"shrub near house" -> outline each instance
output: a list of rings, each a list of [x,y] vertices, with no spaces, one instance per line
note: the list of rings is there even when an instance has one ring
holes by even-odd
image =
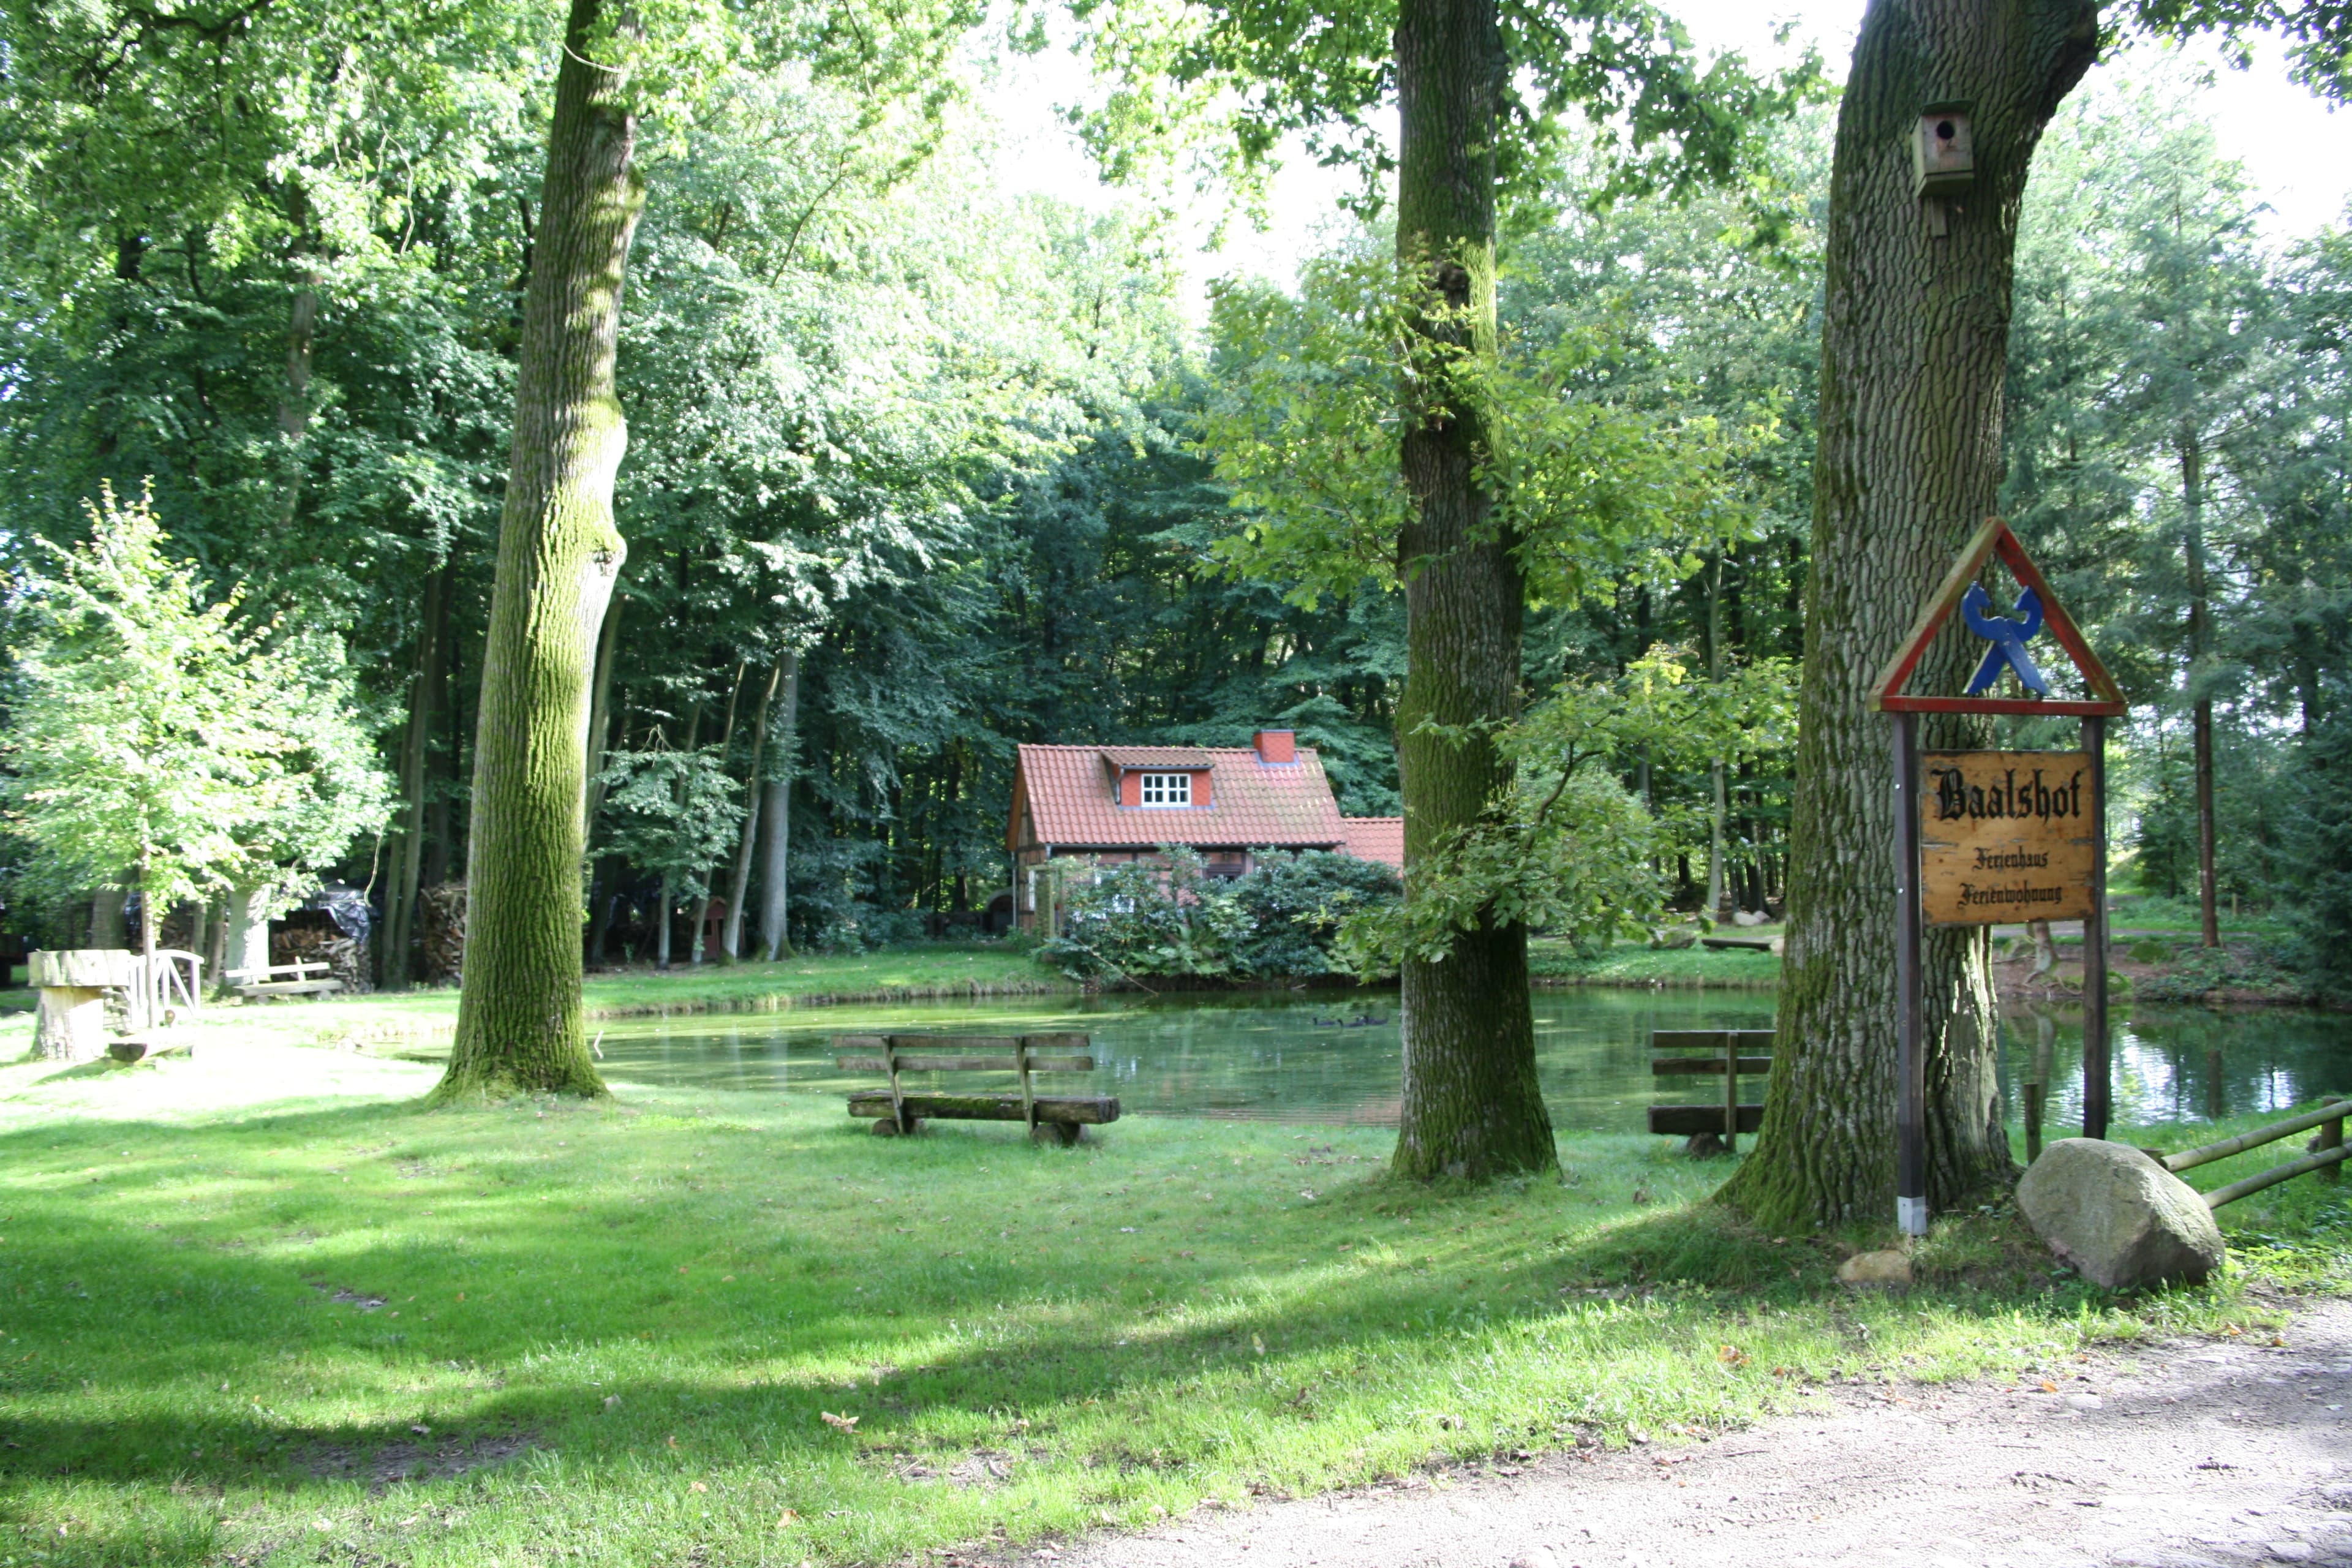
[[[1254,978],[1307,977],[1347,971],[1332,951],[1346,919],[1392,903],[1402,893],[1398,873],[1386,864],[1333,852],[1255,851],[1254,869],[1236,879],[1208,876],[1200,855],[1186,846],[1160,847],[1152,858],[1106,865],[1077,862],[1062,871],[1063,911],[1060,932],[1039,949],[1039,958],[1076,978],[1185,975]]]

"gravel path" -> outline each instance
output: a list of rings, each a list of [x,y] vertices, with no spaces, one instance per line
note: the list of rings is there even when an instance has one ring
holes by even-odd
[[[2352,1301],[2313,1302],[2285,1333],[2286,1345],[2186,1341],[2092,1357],[2053,1394],[2032,1382],[1899,1390],[1837,1388],[1829,1413],[1781,1418],[1702,1444],[1580,1458],[1562,1455],[1481,1475],[1435,1479],[1175,1521],[1147,1535],[1101,1539],[1037,1554],[1040,1561],[1101,1568],[1711,1568],[1737,1565],[1885,1565],[1889,1568],[2184,1568],[2261,1563],[2352,1563]]]

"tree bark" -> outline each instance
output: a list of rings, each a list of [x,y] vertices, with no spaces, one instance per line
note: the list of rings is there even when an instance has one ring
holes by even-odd
[[[89,931],[87,946],[95,949],[128,949],[128,935],[125,915],[127,894],[122,889],[100,889],[91,897]]]
[[[690,965],[699,965],[705,962],[706,934],[715,888],[716,864],[704,868],[700,893],[695,904],[689,940]],[[732,684],[719,748],[719,765],[723,770],[737,717],[740,693],[748,665],[748,660],[740,662]]]
[[[449,563],[446,560],[427,577],[420,618],[416,674],[401,759],[401,780],[404,800],[400,841],[387,890],[385,929],[382,947],[380,983],[390,990],[406,990],[414,979],[409,954],[423,865],[426,821],[426,789],[430,736],[441,707],[441,688],[446,664]]]
[[[1403,0],[1394,37],[1401,130],[1397,241],[1401,258],[1425,288],[1415,369],[1401,388],[1405,419],[1400,462],[1412,509],[1397,547],[1407,609],[1408,673],[1397,716],[1408,876],[1443,838],[1478,821],[1513,779],[1486,727],[1517,712],[1524,600],[1523,575],[1478,471],[1486,426],[1465,376],[1447,374],[1445,363],[1495,353],[1496,140],[1507,64],[1494,0]],[[1524,927],[1485,921],[1459,934],[1444,960],[1402,963],[1403,1087],[1395,1171],[1415,1180],[1448,1175],[1476,1180],[1558,1166],[1553,1131],[1537,1078]],[[1425,723],[1465,728],[1444,739],[1425,731]]]
[[[1728,807],[1725,761],[1718,757],[1710,763],[1712,798],[1710,809],[1710,835],[1707,889],[1704,904],[1710,917],[1727,925],[1733,911],[1733,898],[1727,871],[1726,843]],[[1706,647],[1709,679],[1718,683],[1722,679],[1722,638],[1723,557],[1720,551],[1716,552],[1709,575],[1706,630]]]
[[[612,595],[600,632],[592,692],[590,722],[584,764],[588,780],[583,816],[583,834],[592,834],[607,790],[597,779],[604,767],[608,752],[612,717],[611,698],[620,623],[625,600],[616,593]]]
[[[740,959],[744,905],[748,897],[764,791],[761,772],[770,721],[790,653],[784,653],[775,663],[757,715],[747,772],[745,808],[729,891],[728,909],[722,938],[722,954],[729,963]]]
[[[779,760],[775,777],[765,784],[762,816],[763,851],[761,858],[762,901],[761,931],[765,960],[772,963],[791,950],[788,932],[791,792],[800,680],[797,654],[789,651],[782,656],[782,685],[776,704],[774,723]]]
[[[1773,1065],[1758,1147],[1723,1194],[1767,1226],[1885,1224],[1894,1218],[1896,1068],[1889,722],[1866,707],[1871,685],[1963,540],[1994,507],[2002,470],[2001,416],[2018,210],[2032,152],[2050,116],[2096,56],[2095,0],[1873,0],[1863,23],[1840,113],[1832,171],[1816,490],[1789,868],[1790,921]],[[1928,930],[1922,952],[1929,1202],[1940,1209],[2013,1176],[1995,1087],[1997,1041],[1983,930]],[[1972,102],[1975,187],[1932,207],[1914,195],[1911,142],[1926,106],[1958,99]],[[1975,652],[1950,634],[1939,639],[1912,681],[1917,691],[1958,691]],[[1962,722],[1929,721],[1922,739],[1930,747],[1964,743],[1974,732]]]
[[[274,885],[266,883],[232,889],[226,921],[229,943],[222,975],[236,972],[262,970],[269,964],[269,909],[275,894]]]
[[[544,1090],[595,1095],[605,1091],[588,1055],[582,997],[581,879],[589,677],[593,646],[626,548],[613,521],[612,491],[627,438],[614,377],[625,261],[644,195],[632,162],[636,128],[623,72],[594,63],[602,0],[572,0],[559,72],[519,364],[516,419],[479,695],[468,868],[467,944],[456,1040],[436,1100]]]
[[[2197,833],[2201,946],[2219,948],[2212,700],[2209,689],[2210,639],[2208,575],[2202,525],[2205,493],[2203,455],[2198,431],[2184,425],[2178,437],[2182,481],[2185,565],[2189,597],[2189,664],[2187,680],[2192,700],[2193,784]]]

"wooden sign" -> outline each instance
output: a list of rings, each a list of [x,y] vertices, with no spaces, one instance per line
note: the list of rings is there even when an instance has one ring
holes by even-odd
[[[1964,925],[2089,917],[2095,910],[2099,836],[2098,778],[2087,752],[1923,752],[1919,797],[1922,913],[1934,925]]]

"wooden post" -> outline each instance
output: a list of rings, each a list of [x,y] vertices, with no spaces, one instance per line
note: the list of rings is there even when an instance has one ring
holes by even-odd
[[[1738,1035],[1727,1029],[1720,1037],[1725,1054],[1724,1140],[1727,1150],[1736,1154],[1738,1120]]]
[[[899,1134],[909,1131],[904,1109],[904,1099],[900,1080],[896,1037],[885,1036],[883,1039],[884,1057],[891,1098],[894,1122]]]
[[[2315,1140],[2312,1152],[2316,1153],[2342,1147],[2344,1141],[2345,1118],[2337,1117],[2323,1124]],[[2341,1183],[2341,1164],[2329,1164],[2315,1173],[2321,1180],[2332,1184]]]
[[[1925,1235],[1928,1222],[1925,1138],[1925,1065],[1922,1046],[1921,910],[1919,891],[1920,824],[1917,795],[1916,715],[1907,711],[1895,711],[1894,742],[1896,921],[1895,977],[1898,1005],[1897,1069],[1897,1227],[1906,1236]]]
[[[1029,1037],[1024,1036],[1015,1039],[1015,1056],[1022,1096],[1024,1122],[1030,1136],[1034,1141],[1037,1127],[1031,1078],[1030,1047]]]
[[[2105,718],[2087,715],[2081,721],[2083,743],[2089,759],[2094,843],[2091,873],[2091,908],[2084,921],[2084,952],[2083,1136],[2102,1141],[2106,1137],[2111,1108],[2111,1078],[2108,1024],[2108,930],[2106,879],[2107,844],[2105,780]]]

